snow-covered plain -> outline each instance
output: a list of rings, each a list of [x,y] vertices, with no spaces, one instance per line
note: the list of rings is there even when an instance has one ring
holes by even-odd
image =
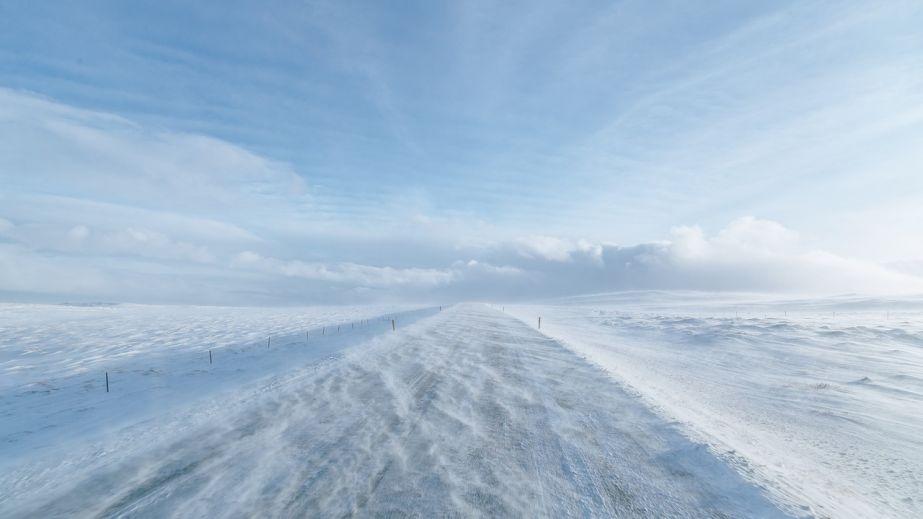
[[[390,320],[378,317],[397,314],[402,324],[432,313],[432,309],[415,311],[396,306],[269,308],[124,305],[93,305],[89,306],[1,304],[0,309],[0,467],[24,456],[34,457],[61,444],[62,439],[74,440],[151,416],[155,416],[211,393],[234,390],[244,384],[287,370],[292,363],[316,362],[338,353],[361,338],[390,330]],[[105,392],[107,371],[111,392]]]
[[[397,305],[379,306],[327,306],[277,308],[111,304],[47,305],[0,303],[0,387],[39,382],[106,368],[111,369],[134,363],[142,366],[154,359],[173,359],[176,355],[265,342],[267,337],[299,334],[325,326],[330,327],[408,309]]]
[[[201,349],[194,358],[177,361],[180,350],[164,356],[157,375],[123,369],[108,396],[97,380],[72,387],[49,382],[49,390],[23,394],[16,385],[3,386],[4,423],[27,424],[33,435],[10,434],[17,426],[3,426],[4,461],[0,475],[0,514],[4,517],[162,516],[219,517],[278,516],[463,516],[778,517],[786,515],[727,464],[651,410],[603,370],[516,319],[482,304],[397,313],[398,329],[392,332],[389,320],[372,320],[369,324],[314,340],[292,333],[270,349],[260,344],[229,347],[215,364],[203,366]],[[45,432],[45,443],[31,440],[39,423],[58,424]],[[124,336],[143,337],[116,320],[108,323]],[[138,370],[150,358],[143,351],[130,358]],[[165,404],[135,407],[135,400],[160,401]],[[96,377],[96,367],[71,376]],[[58,414],[39,411],[53,401]],[[180,312],[173,329],[186,329]],[[139,339],[135,348],[145,350],[147,342]],[[74,423],[85,429],[74,438]],[[160,378],[156,388],[145,381]],[[80,418],[87,411],[96,419]]]
[[[723,296],[692,293],[636,292],[567,298],[538,305],[505,305],[505,311],[536,328],[538,315],[542,317],[541,331],[601,366],[638,393],[660,416],[681,422],[685,434],[702,443],[753,482],[767,488],[773,501],[792,513],[804,511],[822,517],[923,517],[923,298],[877,299],[851,296],[817,299],[776,300],[763,296]]]

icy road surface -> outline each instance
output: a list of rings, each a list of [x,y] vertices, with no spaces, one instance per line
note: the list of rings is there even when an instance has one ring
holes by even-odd
[[[103,516],[182,517],[315,516],[415,516],[774,517],[783,515],[754,488],[703,447],[690,442],[601,370],[528,326],[484,305],[453,307],[393,332],[383,332],[332,361],[297,366],[253,389],[238,392],[120,430],[91,445],[66,449],[62,458],[28,460],[0,477],[0,515],[7,517]]]

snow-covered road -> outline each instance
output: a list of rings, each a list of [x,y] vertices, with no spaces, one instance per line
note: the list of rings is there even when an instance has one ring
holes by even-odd
[[[50,469],[33,459],[0,478],[0,509],[4,517],[105,516],[193,517],[298,516],[470,516],[771,517],[783,515],[753,487],[701,446],[688,440],[600,369],[519,321],[484,305],[459,305],[393,332],[381,334],[333,361],[297,367],[263,385],[196,405],[119,431],[94,444],[73,451]]]

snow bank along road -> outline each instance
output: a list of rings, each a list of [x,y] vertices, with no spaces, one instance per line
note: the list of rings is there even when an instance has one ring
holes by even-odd
[[[414,324],[368,338],[339,357],[298,365],[266,380],[115,431],[81,447],[70,445],[52,459],[24,459],[0,475],[0,515],[5,517],[104,516],[379,516],[469,516],[774,517],[783,515],[761,493],[701,446],[690,442],[599,369],[523,323],[483,305],[461,305],[422,319]]]

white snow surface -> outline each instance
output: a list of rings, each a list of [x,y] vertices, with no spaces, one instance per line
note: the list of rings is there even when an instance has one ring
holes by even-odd
[[[771,499],[786,511],[826,517],[923,517],[923,298],[880,299],[851,296],[828,298],[776,300],[767,296],[661,292],[631,292],[567,298],[534,305],[504,305],[504,310],[535,329],[541,316],[541,332],[599,365],[636,392],[664,418],[678,421],[686,436],[703,443],[752,482],[768,489]]]
[[[0,387],[38,382],[91,371],[134,364],[142,366],[154,359],[168,360],[179,354],[262,343],[270,336],[301,334],[305,331],[344,324],[410,308],[406,306],[325,306],[273,308],[115,304],[70,304],[48,305],[0,303]]]
[[[203,349],[187,353],[180,346],[158,357],[147,354],[154,344],[147,335],[159,328],[145,319],[100,321],[108,331],[87,324],[83,332],[137,338],[133,346],[106,350],[131,354],[106,394],[97,375],[105,360],[81,365],[81,356],[95,351],[87,340],[75,354],[39,325],[40,315],[23,321],[23,326],[46,338],[29,344],[56,343],[48,357],[56,369],[32,361],[25,373],[44,374],[46,387],[24,392],[21,383],[1,386],[4,426],[0,433],[4,458],[0,471],[0,517],[250,517],[254,516],[675,517],[781,517],[787,515],[728,464],[655,413],[609,374],[526,324],[483,304],[396,313],[397,331],[391,331],[390,315],[337,334],[306,337],[285,327],[303,317],[279,317],[278,331],[293,331],[268,348],[260,343],[226,347],[212,365],[203,360]],[[226,319],[215,308],[216,321],[262,333],[259,320],[231,308]],[[178,338],[197,321],[198,309],[163,322]],[[16,341],[17,320],[5,315],[4,350],[25,351]],[[60,365],[73,367],[66,384],[52,377]],[[189,346],[207,343],[211,334],[205,330]],[[5,369],[15,373],[17,363],[6,353]],[[157,359],[153,372],[142,367]]]
[[[389,330],[391,315],[403,324],[432,313],[433,309],[412,311],[406,307],[388,306],[269,308],[135,305],[50,305],[0,304],[0,467],[23,456],[34,456],[66,439],[76,439],[188,404],[192,400],[220,391],[232,390],[243,384],[289,369],[292,363],[315,362],[339,353],[358,339]],[[111,393],[105,393],[105,376],[108,371]]]

